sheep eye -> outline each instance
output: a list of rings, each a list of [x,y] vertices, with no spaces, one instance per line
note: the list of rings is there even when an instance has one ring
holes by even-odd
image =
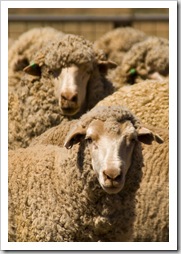
[[[131,143],[135,143],[136,141],[136,137],[133,137],[130,139]]]
[[[134,136],[130,136],[132,137],[128,136],[126,139],[127,146],[128,145],[130,145],[135,143],[136,141],[136,137]]]
[[[55,69],[57,70],[51,70],[50,69],[49,74],[53,76],[53,78],[56,78],[60,75],[61,71],[60,69]]]
[[[85,72],[89,75],[92,73],[92,70],[90,69]]]
[[[91,144],[93,141],[91,137],[86,137],[85,139],[88,144]]]

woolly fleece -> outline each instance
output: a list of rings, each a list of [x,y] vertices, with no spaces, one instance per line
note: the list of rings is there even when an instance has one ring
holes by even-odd
[[[104,192],[98,183],[97,179],[91,166],[91,160],[89,152],[83,139],[80,144],[76,145],[70,150],[49,145],[38,145],[24,149],[18,149],[14,151],[9,151],[9,241],[108,241],[131,241],[133,240],[168,241],[168,165],[167,160],[168,145],[164,136],[165,142],[161,145],[154,143],[147,150],[138,143],[135,147],[132,160],[132,164],[127,174],[126,182],[123,190],[119,193],[114,195],[110,195]],[[110,126],[110,123],[116,122],[120,122],[124,119],[129,119],[137,129],[140,123],[128,110],[120,107],[100,107],[84,115],[80,120],[82,125],[87,125],[94,119],[100,119]],[[145,157],[143,162],[142,150]]]
[[[143,123],[162,128],[169,128],[169,85],[168,80],[164,79],[166,80],[161,81],[157,81],[147,80],[136,84],[132,86],[126,86],[122,87],[117,91],[103,100],[98,103],[98,106],[124,105],[130,109],[136,116],[140,118]]]
[[[125,55],[122,61],[122,64],[118,66],[115,70],[110,73],[109,77],[116,87],[124,86],[122,85],[126,84],[134,84],[144,80],[148,78],[155,78],[150,75],[157,73],[164,77],[168,77],[169,73],[169,44],[168,40],[164,38],[154,37],[148,37],[147,39],[141,42],[134,44],[131,48]]]
[[[23,68],[27,66],[33,59],[34,54],[38,52],[43,46],[47,45],[48,41],[60,36],[61,38],[64,34],[60,31],[51,27],[41,27],[39,28],[33,28],[24,33],[19,36],[17,40],[13,43],[9,49],[8,54],[8,82],[9,88],[14,89],[17,87],[21,79],[24,74],[23,72]]]
[[[130,27],[120,27],[122,28],[117,28],[108,32],[101,37],[95,41],[94,46],[97,49],[102,49],[105,53],[109,59],[113,60],[115,62],[119,65],[121,64],[124,56],[127,51],[136,43],[145,40],[148,36],[143,32],[134,28]]]

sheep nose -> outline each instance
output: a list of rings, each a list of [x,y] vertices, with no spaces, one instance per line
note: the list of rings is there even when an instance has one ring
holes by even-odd
[[[107,169],[103,171],[104,180],[106,180],[119,181],[117,182],[121,181],[122,177],[122,172],[120,170],[112,168],[108,169]]]
[[[62,101],[67,101],[77,103],[78,99],[78,93],[73,93],[67,92],[65,93],[61,93],[61,97]]]

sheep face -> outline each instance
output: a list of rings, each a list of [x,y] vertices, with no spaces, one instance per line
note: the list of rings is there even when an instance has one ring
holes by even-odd
[[[89,125],[87,129],[83,129],[79,126],[73,132],[70,138],[69,137],[64,146],[71,149],[72,144],[69,142],[77,142],[77,138],[79,139],[80,135],[84,135],[84,138],[89,148],[92,160],[92,167],[96,174],[98,180],[101,186],[107,193],[111,194],[115,194],[122,190],[124,186],[125,182],[126,174],[131,164],[133,151],[137,137],[137,134],[135,129],[130,121],[127,121],[121,124],[110,121],[111,122],[104,122],[100,120],[93,120]]]
[[[92,122],[87,130],[85,139],[87,140],[91,155],[92,161],[92,166],[97,176],[99,182],[101,186],[107,193],[111,194],[118,193],[124,186],[125,182],[126,174],[131,164],[133,151],[135,145],[136,137],[137,139],[136,131],[132,124],[128,121],[121,125],[118,123],[116,127],[114,124],[114,130],[110,131],[104,124],[101,120],[96,120]]]
[[[119,192],[123,189],[125,182],[127,173],[132,163],[134,149],[139,142],[141,142],[150,145],[154,141],[161,143],[164,141],[158,136],[160,135],[155,134],[150,130],[141,125],[135,127],[132,121],[128,117],[128,120],[124,119],[120,121],[110,118],[104,120],[92,118],[94,119],[86,125],[86,124],[80,121],[67,136],[64,146],[68,149],[71,149],[73,145],[79,142],[86,142],[91,156],[91,163],[92,167],[96,174],[98,180],[101,186],[107,193],[111,194],[115,194]]]
[[[86,63],[88,64],[76,65],[72,65],[69,67],[62,68],[62,70],[56,70],[56,71],[52,73],[54,86],[55,88],[55,94],[59,101],[60,109],[62,115],[67,115],[71,116],[74,115],[80,111],[84,106],[86,98],[86,95],[87,85],[91,75],[92,69],[93,68],[92,63]]]

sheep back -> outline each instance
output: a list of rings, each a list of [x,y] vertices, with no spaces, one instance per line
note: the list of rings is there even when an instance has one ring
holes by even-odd
[[[158,81],[147,80],[136,84],[132,86],[124,86],[114,93],[98,103],[98,106],[103,106],[119,105],[123,105],[127,107],[139,118],[140,118],[143,123],[158,127],[164,128],[168,128],[169,122],[168,116],[169,104],[169,87],[168,80]]]
[[[30,146],[33,146],[37,144],[49,144],[54,145],[63,146],[65,139],[65,138],[67,134],[74,125],[78,120],[79,119],[74,119],[70,121],[67,119],[63,119],[61,123],[58,125],[49,129],[40,135],[34,138],[30,144]]]

